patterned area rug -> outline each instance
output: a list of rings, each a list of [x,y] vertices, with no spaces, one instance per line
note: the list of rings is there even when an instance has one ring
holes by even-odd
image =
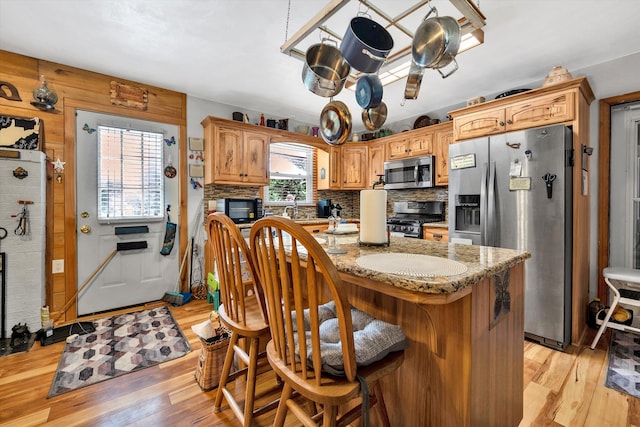
[[[191,350],[189,344],[172,315],[168,307],[164,307],[109,317],[94,321],[96,328],[95,332],[79,336],[72,342],[66,344],[48,396],[52,397],[76,389],[100,382],[184,356]]]
[[[640,397],[640,336],[629,332],[625,332],[611,329],[612,334],[609,352],[609,362],[605,386],[612,389],[625,393],[635,397]]]

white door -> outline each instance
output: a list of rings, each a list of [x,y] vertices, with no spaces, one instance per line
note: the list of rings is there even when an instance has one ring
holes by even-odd
[[[165,292],[175,290],[178,276],[178,234],[174,240],[177,244],[166,257],[160,253],[164,241],[166,224],[165,206],[171,205],[170,218],[173,223],[179,224],[179,180],[177,175],[173,179],[160,175],[164,185],[164,198],[162,212],[154,218],[132,218],[126,215],[124,219],[117,215],[105,214],[105,203],[114,203],[112,198],[103,196],[101,218],[99,218],[98,183],[98,137],[100,125],[129,130],[163,133],[161,161],[162,172],[171,163],[171,159],[178,159],[178,126],[83,111],[76,111],[76,190],[77,285],[79,290],[115,249],[115,254],[100,272],[92,279],[78,296],[78,315],[99,312],[161,299]],[[139,173],[140,164],[119,163],[124,167],[108,166],[103,161],[102,176],[108,176],[109,182],[126,182],[125,175],[129,172]],[[117,203],[125,204],[126,189],[120,187]],[[167,144],[165,140],[173,137],[176,143]],[[157,194],[162,192],[156,191],[156,204],[160,203]]]
[[[610,211],[610,247],[609,266],[640,269],[640,103],[615,106],[611,109],[611,140]]]

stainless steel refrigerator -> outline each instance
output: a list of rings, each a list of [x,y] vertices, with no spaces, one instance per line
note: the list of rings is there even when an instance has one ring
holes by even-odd
[[[449,237],[451,242],[500,247],[529,251],[533,256],[525,263],[525,336],[547,346],[562,350],[569,344],[571,333],[572,234],[573,149],[571,129],[563,125],[555,125],[464,141],[450,145],[449,208]]]

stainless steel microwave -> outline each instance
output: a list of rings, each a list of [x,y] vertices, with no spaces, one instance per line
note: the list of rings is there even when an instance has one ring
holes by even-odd
[[[384,169],[385,189],[399,189],[422,188],[433,187],[434,183],[434,160],[432,155],[413,158],[384,162]]]
[[[221,212],[228,216],[236,223],[249,223],[255,221],[263,216],[263,204],[261,198],[223,198],[221,199],[216,199],[216,211]]]

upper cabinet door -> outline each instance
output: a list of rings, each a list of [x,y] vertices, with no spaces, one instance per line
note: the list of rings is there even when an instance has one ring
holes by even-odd
[[[572,91],[568,91],[558,94],[554,94],[540,97],[526,101],[520,102],[506,107],[506,125],[508,131],[524,129],[569,121],[574,120],[574,100]]]
[[[351,147],[347,146],[342,146],[342,189],[363,189],[367,187],[368,161],[368,147],[364,146]]]
[[[451,128],[447,129],[448,130],[436,132],[436,139],[434,152],[436,165],[435,170],[436,175],[435,180],[435,186],[444,186],[448,185],[448,172],[449,146],[453,141],[453,132]]]
[[[505,131],[505,110],[503,106],[498,108],[485,110],[474,113],[465,114],[459,117],[454,117],[454,136],[455,140],[466,139],[495,134],[501,133]]]
[[[220,126],[216,135],[214,159],[215,164],[214,181],[218,181],[235,182],[242,181],[243,175],[243,138],[242,131],[230,128]]]
[[[244,132],[244,141],[243,154],[244,160],[243,181],[254,184],[265,185],[269,184],[269,172],[268,168],[269,162],[269,143],[268,138],[265,134],[249,132]]]

